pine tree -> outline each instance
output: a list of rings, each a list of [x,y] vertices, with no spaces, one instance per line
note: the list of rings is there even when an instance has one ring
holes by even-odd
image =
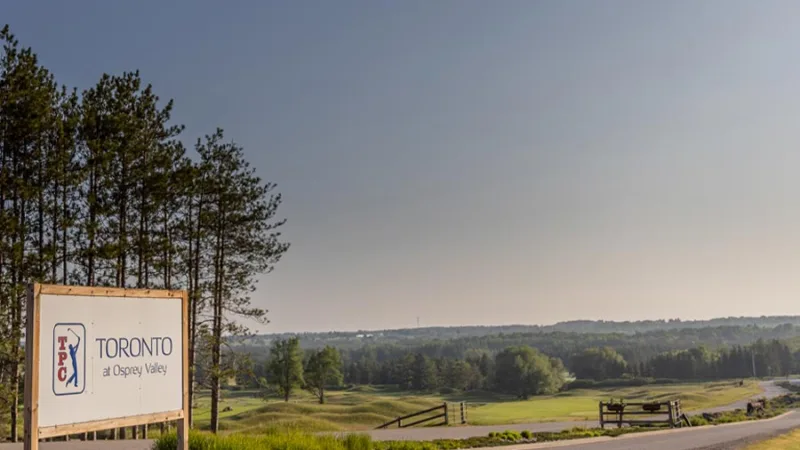
[[[212,431],[216,431],[221,384],[222,350],[225,337],[246,334],[249,330],[232,320],[235,316],[244,317],[262,323],[267,323],[265,310],[251,307],[250,293],[254,290],[256,275],[270,272],[290,245],[281,242],[278,228],[284,224],[285,220],[274,220],[281,198],[280,194],[272,194],[275,184],[262,182],[244,158],[242,148],[232,142],[224,143],[222,130],[218,128],[214,135],[206,136],[205,142],[198,142],[197,149],[201,159],[200,164],[201,175],[207,187],[207,208],[201,217],[200,227],[208,229],[202,233],[207,241],[205,248],[212,257],[211,268],[212,280],[210,290],[212,324],[210,337],[211,355],[210,385],[212,393]]]
[[[32,280],[43,281],[46,263],[44,215],[45,211],[44,190],[47,181],[45,177],[48,139],[53,124],[51,108],[55,91],[51,73],[39,65],[37,57],[30,48],[21,48],[7,26],[0,30],[0,40],[4,42],[4,52],[0,61],[0,131],[2,151],[0,177],[2,234],[0,238],[0,274],[6,281],[0,289],[0,307],[9,325],[5,332],[3,349],[8,352],[4,359],[3,378],[8,380],[8,407],[10,411],[11,441],[17,440],[19,394],[23,356],[20,344],[24,327],[25,283]]]
[[[272,183],[263,182],[245,160],[242,148],[232,143],[224,143],[221,129],[197,144],[197,160],[193,163],[178,138],[184,127],[171,124],[172,100],[163,105],[151,86],[142,82],[138,70],[117,75],[103,74],[95,85],[81,92],[59,85],[30,49],[21,47],[6,25],[0,32],[3,49],[0,55],[0,408],[10,416],[12,439],[16,439],[22,352],[20,345],[25,318],[25,284],[32,281],[99,286],[188,289],[190,297],[190,361],[192,381],[206,382],[212,390],[214,416],[217,420],[220,379],[236,370],[240,355],[226,349],[228,338],[249,332],[235,320],[244,316],[266,324],[266,311],[249,305],[257,276],[271,271],[288,247],[278,231],[285,221],[274,218],[282,199]]]

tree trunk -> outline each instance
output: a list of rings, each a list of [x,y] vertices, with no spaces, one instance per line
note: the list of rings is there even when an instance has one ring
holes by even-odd
[[[120,208],[119,212],[118,245],[117,280],[117,287],[124,288],[126,285],[127,267],[127,252],[128,240],[127,236],[128,218],[128,195],[127,190],[128,176],[126,163],[124,160],[122,164],[120,194]],[[122,155],[123,161],[126,155]]]
[[[284,353],[283,355],[284,361],[284,382],[285,390],[284,388],[285,402],[288,403],[291,391],[291,375],[290,371],[291,357],[289,350],[289,346],[287,345],[283,349]]]
[[[221,321],[222,267],[222,256],[221,221],[218,220],[216,224],[216,242],[214,268],[215,275],[213,293],[213,307],[212,346],[211,377],[212,400],[211,409],[211,429],[212,433],[217,433],[219,424],[219,392],[221,388],[221,384],[219,371],[221,360],[221,349],[219,339],[221,335]]]
[[[199,281],[201,250],[200,244],[201,238],[200,218],[203,204],[202,199],[198,202],[197,211],[197,219],[193,227],[189,222],[189,245],[190,263],[193,267],[190,271],[190,291],[192,303],[192,315],[190,323],[190,340],[189,363],[190,368],[189,401],[190,405],[193,405],[194,393],[194,365],[196,350],[196,340],[197,334],[199,306],[201,299],[201,295]],[[193,413],[190,407],[189,416],[189,423],[190,429],[193,425]],[[192,214],[190,203],[189,217],[191,221]],[[192,243],[193,239],[195,243],[193,247]]]
[[[188,246],[187,255],[187,280],[190,305],[189,312],[189,342],[188,363],[190,372],[189,377],[188,396],[190,405],[193,405],[194,381],[194,373],[193,369],[195,357],[194,356],[196,325],[197,303],[195,299],[194,289],[194,276],[193,271],[194,265],[193,242],[192,208],[191,203],[192,199],[190,197],[187,215],[187,228],[186,232]],[[193,424],[193,415],[190,407],[187,413],[189,415],[188,422],[191,429]]]
[[[16,265],[15,273],[12,273],[12,303],[14,310],[12,321],[12,339],[13,349],[11,362],[12,366],[10,411],[11,431],[10,438],[13,443],[18,441],[18,417],[20,374],[20,364],[22,357],[20,346],[22,335],[22,316],[23,302],[19,290],[19,286],[22,282],[24,270],[24,254],[23,249],[25,236],[26,204],[24,199],[19,202],[18,217],[18,234],[19,244],[17,248],[19,254],[15,255]]]
[[[41,280],[44,276],[45,271],[44,266],[44,233],[45,229],[44,220],[44,182],[44,157],[43,152],[40,151],[38,155],[40,159],[38,166],[38,177],[37,181],[39,185],[37,186],[38,194],[38,202],[37,206],[38,218],[37,228],[38,234],[38,246],[37,270],[35,276],[36,279]]]
[[[97,163],[93,158],[89,184],[89,217],[87,229],[87,235],[89,242],[87,253],[87,286],[95,286],[95,247],[96,231],[98,203],[97,174]]]
[[[68,223],[67,216],[68,218],[68,210],[69,206],[68,204],[67,187],[65,182],[62,191],[62,204],[63,210],[62,215],[63,227],[61,236],[62,244],[61,248],[62,256],[62,283],[66,285],[68,281],[68,252],[67,245]],[[66,172],[66,163],[64,169]]]
[[[60,184],[58,178],[63,175],[59,175],[54,177],[52,210],[52,231],[51,260],[51,270],[50,279],[55,283],[57,282],[58,256],[58,245],[60,242],[58,225],[59,227],[59,214],[60,210],[58,202],[59,198],[59,190]]]
[[[170,228],[168,211],[167,210],[168,206],[165,205],[163,217],[163,224],[165,236],[164,256],[164,283],[165,289],[171,289],[172,283],[172,236]]]

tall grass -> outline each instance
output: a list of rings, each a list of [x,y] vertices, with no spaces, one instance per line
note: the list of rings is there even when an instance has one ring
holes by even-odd
[[[295,431],[273,432],[257,436],[251,435],[214,435],[209,433],[192,431],[189,438],[189,450],[372,450],[372,442],[369,436],[352,434],[343,437],[323,436],[317,436]],[[176,448],[177,442],[177,435],[173,433],[157,438],[153,450],[172,450]]]

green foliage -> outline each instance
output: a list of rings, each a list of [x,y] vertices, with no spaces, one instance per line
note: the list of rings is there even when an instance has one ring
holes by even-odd
[[[800,369],[800,352],[792,353],[786,342],[769,339],[780,337],[793,337],[800,332],[800,328],[790,323],[770,328],[742,327],[737,325],[702,328],[695,324],[688,328],[650,331],[634,335],[617,333],[601,334],[566,332],[513,333],[498,335],[488,334],[493,331],[527,329],[523,327],[448,328],[413,330],[389,330],[370,337],[357,338],[346,333],[304,334],[303,345],[308,348],[321,348],[325,345],[334,345],[342,351],[344,383],[394,385],[410,390],[420,387],[414,383],[414,365],[420,355],[428,358],[437,372],[427,378],[437,383],[436,389],[447,388],[458,390],[495,390],[497,386],[495,360],[497,353],[510,346],[530,346],[551,357],[569,361],[568,368],[573,371],[576,355],[590,348],[610,348],[628,363],[623,374],[603,379],[620,372],[614,367],[594,376],[602,377],[596,382],[580,379],[572,382],[565,388],[625,386],[660,384],[680,380],[720,379],[752,376],[753,361],[758,375],[783,375]],[[266,358],[266,349],[261,343],[267,338],[255,338],[241,346],[257,358]],[[435,340],[424,338],[434,332],[445,336],[456,335],[454,330],[462,330],[465,337]],[[761,323],[768,325],[779,319],[765,318]],[[696,347],[696,342],[703,342],[705,347]],[[725,321],[713,321],[708,324],[718,324]],[[405,336],[403,343],[395,342]]]
[[[419,391],[433,390],[438,386],[439,382],[437,368],[434,362],[430,360],[427,356],[418,353],[414,356],[414,360],[411,369],[411,389]]]
[[[234,435],[222,436],[202,432],[192,431],[189,438],[189,450],[371,450],[373,444],[367,435],[350,435],[340,438],[328,436],[316,436],[305,433],[292,431],[270,432],[258,436],[248,435]],[[174,433],[157,438],[153,450],[174,450],[177,445],[177,437]]]
[[[495,380],[498,390],[514,394],[522,398],[526,399],[532,395],[547,394],[557,392],[564,383],[563,367],[558,360],[549,357],[530,347],[522,346],[518,347],[510,347],[500,352],[496,357],[496,371]]]
[[[704,426],[710,424],[708,423],[710,422],[703,417],[698,415],[694,415],[689,417],[689,421],[692,427],[693,426]]]
[[[287,403],[293,391],[304,385],[303,368],[303,358],[298,338],[290,338],[285,340],[275,341],[271,351],[271,359],[269,363],[269,374],[268,383],[274,386]]]
[[[180,138],[185,127],[172,123],[173,101],[163,101],[137,71],[101,75],[96,83],[83,91],[59,85],[30,48],[21,48],[6,25],[0,34],[0,146],[0,316],[5,319],[0,325],[0,385],[10,386],[0,405],[16,421],[23,352],[20,347],[24,319],[24,284],[30,282],[163,289],[188,289],[190,300],[190,359],[191,373],[190,396],[195,385],[211,387],[217,404],[221,382],[243,367],[241,354],[224,351],[226,340],[248,334],[246,328],[234,320],[240,316],[264,323],[266,311],[249,305],[258,275],[269,273],[288,247],[277,232],[284,222],[275,216],[282,197],[274,192],[274,184],[263,182],[245,159],[243,150],[232,142],[224,142],[221,129],[195,146],[196,155],[187,155]]]
[[[611,347],[606,346],[599,348],[595,347],[586,349],[571,358],[570,367],[577,378],[582,379],[602,380],[621,377],[627,371],[627,364],[624,358]]]
[[[342,365],[340,353],[336,348],[327,345],[324,349],[312,351],[306,363],[304,376],[306,389],[319,399],[320,404],[325,403],[325,388],[328,386],[338,386],[342,384],[343,378],[341,370]]]

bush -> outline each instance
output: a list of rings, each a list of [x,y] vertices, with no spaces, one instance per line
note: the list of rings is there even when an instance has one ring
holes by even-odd
[[[701,426],[708,425],[709,423],[710,422],[703,417],[698,415],[694,415],[689,417],[689,421],[692,427],[693,426]]]
[[[522,438],[521,434],[518,432],[510,430],[505,430],[500,436],[501,439],[507,441],[515,442],[521,440]]]
[[[521,436],[525,439],[531,439],[532,437],[532,435],[530,431],[526,430],[521,432]]]

